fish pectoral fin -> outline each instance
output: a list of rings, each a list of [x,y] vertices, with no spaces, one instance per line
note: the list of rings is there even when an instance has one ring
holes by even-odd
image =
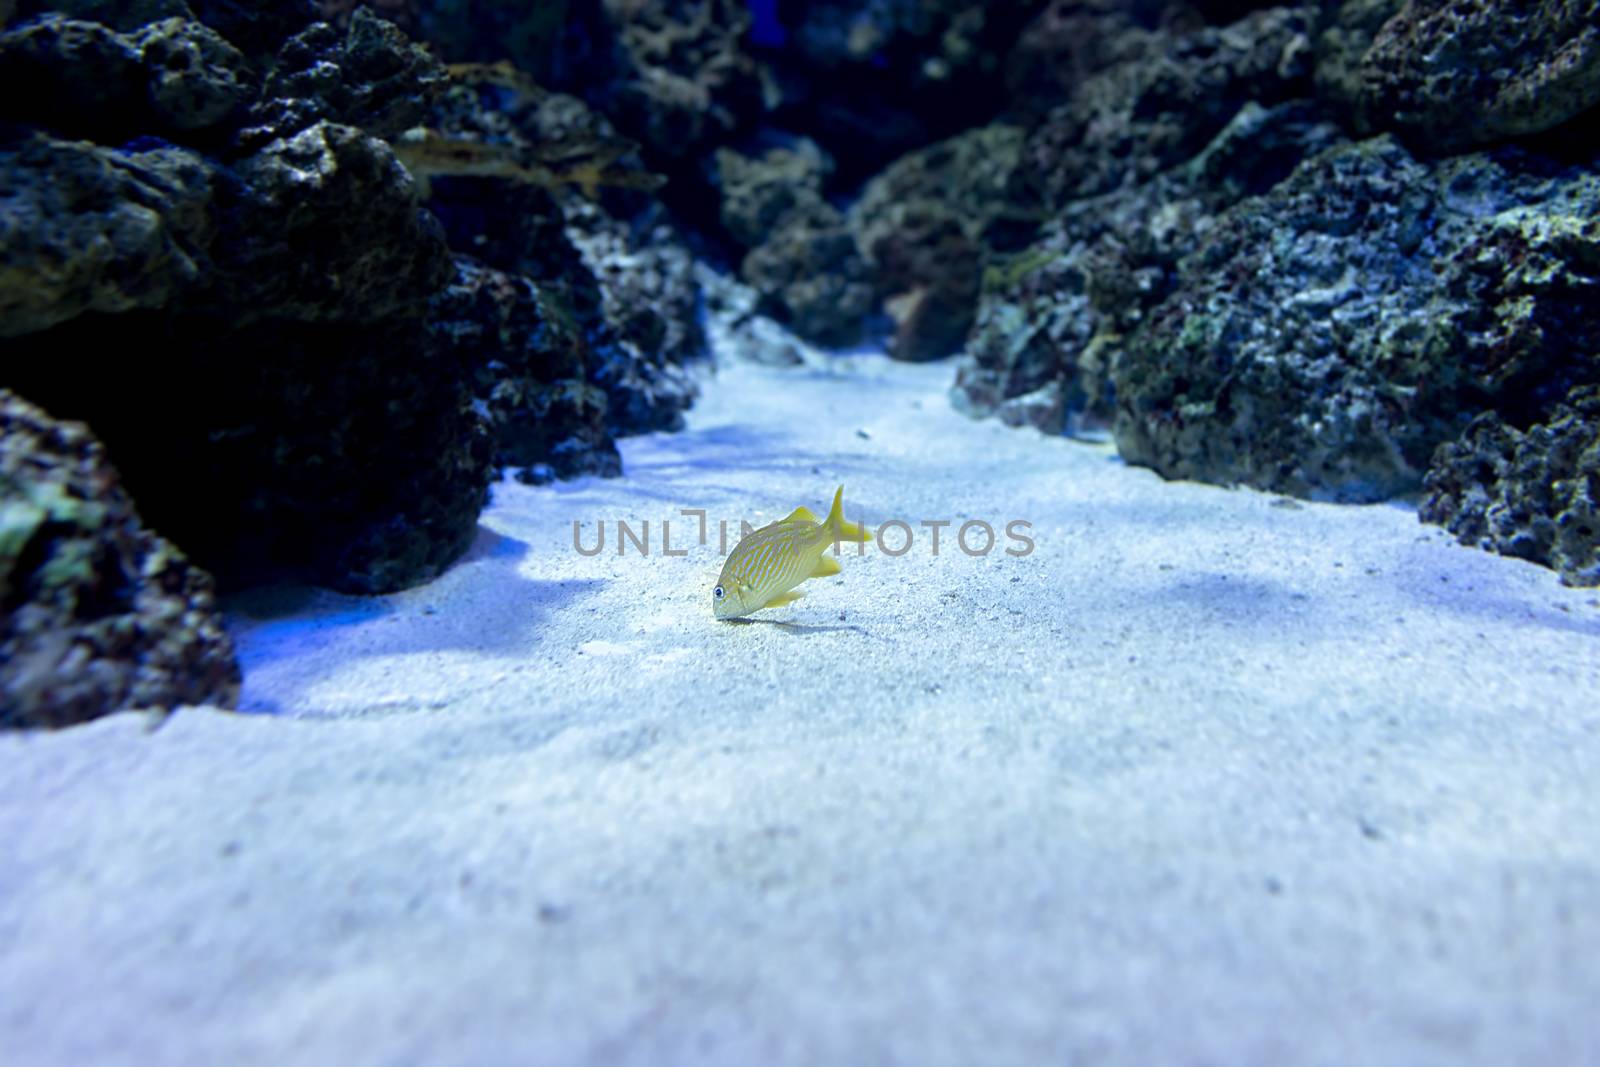
[[[791,522],[802,521],[815,524],[819,521],[813,513],[809,511],[806,507],[800,505],[780,522]]]
[[[804,592],[796,590],[793,590],[780,594],[774,597],[765,604],[764,607],[776,607],[784,605],[800,599],[805,596]]]
[[[808,577],[815,578],[826,577],[840,573],[842,569],[837,559],[825,554],[819,558],[815,567],[810,573]]]

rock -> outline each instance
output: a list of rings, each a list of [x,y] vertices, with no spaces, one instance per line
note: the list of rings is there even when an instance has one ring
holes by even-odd
[[[960,350],[973,323],[988,246],[993,243],[992,229],[1018,224],[1030,229],[1038,222],[1019,210],[1007,195],[1020,157],[1024,134],[1020,128],[997,123],[904,156],[867,185],[848,217],[857,242],[875,275],[876,288],[889,294],[888,310],[897,323],[889,352],[898,359],[923,360],[945,357]]]
[[[768,240],[745,256],[740,276],[762,295],[762,311],[774,317],[802,338],[824,347],[845,347],[860,341],[876,297],[867,266],[841,212],[824,202],[807,213],[791,215]]]
[[[1422,520],[1443,526],[1465,543],[1555,568],[1566,585],[1600,587],[1600,388],[1590,384],[1576,389],[1541,422],[1522,431],[1489,411],[1475,418],[1459,439],[1439,447],[1425,481],[1426,496],[1419,513]]]
[[[254,93],[251,74],[245,56],[206,25],[181,18],[170,18],[146,25],[131,37],[146,73],[146,84],[157,130],[187,132],[212,128],[235,113]]]
[[[732,236],[750,248],[742,262],[740,276],[761,295],[761,312],[777,319],[802,338],[822,346],[843,347],[859,341],[876,300],[869,274],[844,215],[824,198],[822,188],[832,163],[814,144],[801,140],[778,144],[753,157],[725,149],[716,154],[716,166],[722,197],[721,219]]]
[[[453,271],[441,231],[416,200],[414,184],[382,141],[324,121],[228,167],[184,149],[117,150],[36,135],[0,153],[0,170],[12,199],[0,268],[0,337],[8,337],[2,381],[66,417],[86,420],[109,448],[146,517],[229,586],[290,574],[354,592],[388,591],[431,578],[470,544],[489,478],[492,442],[470,407],[466,371],[420,343],[420,315]]]
[[[57,410],[94,425],[145,517],[229,589],[272,580],[308,581],[356,594],[392,592],[433,578],[470,546],[492,473],[493,439],[484,417],[472,408],[471,366],[430,344],[420,314],[427,311],[427,295],[418,294],[416,313],[373,324],[303,323],[267,318],[244,327],[206,316],[151,313],[82,317],[56,329],[9,342],[5,378]],[[103,358],[128,351],[140,358]]]
[[[1069,100],[1087,79],[1111,67],[1143,58],[1151,52],[1156,32],[1168,21],[1174,5],[1165,0],[1051,0],[1024,28],[1005,59],[1003,70],[1014,116],[1032,124],[1042,119],[1049,109]]]
[[[1325,151],[1265,196],[1242,202],[1221,218],[1179,267],[1176,287],[1119,348],[1111,367],[1117,402],[1116,439],[1123,456],[1169,476],[1247,485],[1297,495],[1353,501],[1381,500],[1417,488],[1434,450],[1483,409],[1536,410],[1552,387],[1595,378],[1593,325],[1581,310],[1597,286],[1593,219],[1600,201],[1592,170],[1558,171],[1537,158],[1511,153],[1462,157],[1436,166],[1423,165],[1388,137]]]
[[[1006,58],[1024,24],[1044,5],[1038,0],[911,0],[830,0],[802,3],[785,0],[774,5],[776,20],[765,28],[760,58],[772,66],[775,122],[814,137],[838,161],[845,184],[857,183],[906,153],[995,120],[1006,105]]]
[[[122,151],[35,135],[10,146],[0,146],[0,339],[43,330],[87,312],[115,312],[164,306],[178,300],[207,278],[210,267],[210,247],[217,233],[212,208],[214,173],[198,155],[180,148]]]
[[[311,0],[275,0],[266,3],[253,0],[85,0],[16,0],[18,17],[53,12],[72,18],[93,22],[126,33],[164,19],[179,18],[203,23],[255,62],[270,58],[289,35],[298,31],[313,20],[315,13]]]
[[[812,140],[792,137],[754,156],[723,148],[714,155],[716,179],[721,196],[720,221],[736,242],[748,249],[760,245],[792,216],[813,212],[825,204],[823,188],[833,169],[833,162]]]
[[[430,295],[449,281],[452,270],[444,235],[436,219],[419,205],[414,182],[386,144],[353,128],[321,121],[289,138],[272,142],[235,166],[237,200],[227,205],[212,258],[218,273],[193,301],[199,307],[220,309],[243,320],[267,316],[306,321],[377,323],[417,307],[419,294]]]
[[[254,95],[254,78],[245,56],[207,26],[189,19],[173,18],[157,21],[125,35],[98,23],[47,15],[0,34],[0,107],[9,118],[65,133],[116,143],[141,134],[157,133],[183,140],[224,123]]]
[[[357,127],[377,138],[391,138],[425,121],[434,100],[446,89],[445,68],[423,48],[410,42],[399,29],[363,8],[357,8],[343,32],[326,23],[315,23],[283,44],[262,91],[262,102],[254,109],[238,139],[246,150],[295,134],[318,121]]]
[[[435,181],[431,205],[444,221],[454,245],[484,264],[537,285],[550,312],[569,320],[589,371],[588,383],[603,391],[605,424],[613,436],[680,428],[698,389],[684,367],[705,353],[705,338],[699,322],[699,293],[687,249],[658,204],[637,189],[635,146],[619,138],[607,121],[574,98],[521,85],[515,103],[500,112],[484,108],[478,95],[453,87],[436,108],[437,127],[453,137],[505,146],[520,160],[553,176],[595,163],[589,171],[598,178],[588,197],[575,182],[540,182],[463,177]]]
[[[1108,366],[1125,339],[1171,291],[1178,262],[1195,248],[1223,211],[1249,196],[1270,191],[1303,158],[1340,141],[1339,131],[1310,102],[1296,101],[1265,108],[1250,102],[1198,156],[1144,184],[1065,205],[1029,247],[1019,251],[990,250],[974,327],[960,363],[954,395],[959,409],[978,417],[997,414],[1009,400],[1037,394],[1062,407],[1057,432],[1094,434],[1108,427],[1115,411]]]
[[[553,477],[568,478],[590,474],[613,478],[621,473],[620,456],[606,426],[608,402],[604,391],[588,381],[586,341],[574,322],[551,302],[551,297],[529,280],[458,258],[455,281],[433,300],[427,326],[437,349],[470,368],[477,404],[487,416],[495,437],[495,465],[530,472],[537,468]]]
[[[1193,157],[1223,129],[1247,101],[1267,106],[1311,94],[1313,19],[1310,9],[1286,7],[1256,12],[1230,26],[1148,35],[1143,52],[1088,78],[1028,136],[1018,181],[1029,197],[1050,208],[1139,183]]]
[[[592,334],[592,379],[608,396],[606,423],[618,435],[683,429],[685,412],[698,396],[698,387],[684,367],[706,354],[706,342],[699,318],[699,292],[690,256],[670,225],[655,211],[647,211],[626,224],[583,200],[570,196],[563,209],[567,234],[600,292],[599,314],[607,329]]]
[[[100,445],[81,423],[59,422],[7,390],[0,390],[0,728],[62,727],[123,709],[167,709],[186,704],[235,705],[241,682],[240,669],[214,598],[211,580],[171,544],[143,525]]]
[[[76,135],[113,136],[132,132],[150,120],[144,99],[146,74],[137,47],[129,38],[97,23],[50,15],[0,33],[0,115],[17,122],[35,119],[58,131]]]
[[[1327,70],[1318,81],[1346,106],[1358,131],[1395,130],[1429,150],[1447,152],[1549,130],[1600,104],[1600,3],[1595,0],[1548,0],[1518,5],[1491,4],[1478,0],[1409,0],[1405,3],[1354,0],[1339,9],[1320,47]]]
[[[762,84],[757,68],[742,44],[751,20],[746,4],[737,0],[604,0],[602,6],[616,45],[616,79],[602,90],[607,114],[627,133],[668,157],[683,157],[725,141],[751,123],[763,110]]]

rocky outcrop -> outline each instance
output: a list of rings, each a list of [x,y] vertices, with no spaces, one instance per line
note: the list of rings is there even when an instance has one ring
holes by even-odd
[[[960,350],[972,326],[978,301],[980,279],[988,248],[1007,240],[1006,227],[1019,225],[1032,230],[1038,219],[1018,210],[1007,194],[1019,163],[1024,134],[1020,128],[996,123],[902,157],[869,183],[848,216],[856,242],[865,254],[878,290],[888,295],[888,308],[897,325],[889,350],[897,358],[918,361],[946,357]]]
[[[1074,199],[1095,196],[1143,182],[1197,155],[1248,102],[1267,107],[1311,94],[1313,12],[1308,8],[1285,7],[1256,12],[1230,26],[1140,35],[1130,57],[1087,78],[1064,103],[1051,111],[1026,139],[1019,181],[1029,198],[1052,210]]]
[[[1600,104],[1600,4],[1592,0],[1551,0],[1511,5],[1472,0],[1348,0],[1337,9],[1320,39],[1319,81],[1328,97],[1342,106],[1359,132],[1390,130],[1402,133],[1410,142],[1433,151],[1454,151],[1551,129]]]
[[[100,445],[82,424],[58,421],[4,389],[0,391],[0,728],[67,726],[122,709],[169,709],[179,705],[209,703],[231,708],[240,692],[240,670],[214,598],[211,580],[170,543],[143,525]]]
[[[1555,568],[1567,585],[1600,586],[1600,386],[1578,387],[1541,422],[1520,430],[1496,413],[1486,412],[1474,420],[1458,440],[1440,446],[1424,484],[1427,494],[1420,511],[1422,520],[1442,525],[1465,543]]]
[[[706,351],[698,313],[699,293],[687,247],[658,204],[645,195],[654,177],[640,169],[634,145],[620,138],[608,122],[577,99],[517,83],[517,104],[501,110],[487,109],[473,90],[461,85],[447,92],[433,114],[446,143],[493,147],[491,162],[512,162],[517,175],[509,180],[490,166],[485,174],[448,173],[431,183],[430,208],[443,220],[452,245],[499,272],[524,276],[581,347],[582,382],[600,390],[605,424],[612,436],[678,428],[698,390],[686,368]],[[613,471],[615,451],[607,437],[594,460],[596,471]],[[590,435],[580,419],[562,439],[588,439]]]
[[[1550,390],[1597,377],[1582,307],[1597,283],[1593,219],[1600,191],[1592,172],[1549,173],[1538,160],[1513,154],[1468,156],[1430,168],[1388,137],[1326,151],[1268,194],[1230,210],[1179,266],[1176,288],[1125,341],[1113,362],[1118,450],[1127,458],[1174,477],[1250,485],[1302,495],[1352,501],[1379,500],[1417,488],[1435,448],[1486,407],[1511,413],[1538,409]],[[1563,321],[1577,326],[1576,333],[1549,328]]]
[[[800,140],[775,144],[752,156],[724,149],[715,156],[724,225],[735,240],[747,246],[739,273],[761,296],[761,309],[810,342],[834,348],[859,342],[876,298],[869,271],[843,213],[825,199],[822,188],[833,164],[815,144]]]
[[[1248,197],[1270,191],[1302,159],[1342,140],[1338,131],[1312,103],[1300,100],[1268,108],[1249,103],[1196,158],[1144,184],[1067,204],[1026,248],[992,255],[981,279],[981,298],[952,394],[958,407],[976,416],[996,415],[1012,425],[1030,425],[1050,433],[1095,433],[1108,428],[1116,410],[1109,366],[1125,340],[1173,289],[1178,263],[1196,248],[1224,211]]]
[[[84,3],[70,20],[53,15],[16,23],[0,38],[0,71],[25,71],[45,41],[96,43],[53,52],[44,64],[67,87],[134,81],[128,100],[71,129],[77,140],[50,133],[77,121],[36,91],[7,99],[15,125],[0,146],[6,212],[0,252],[0,339],[5,339],[0,382],[63,417],[87,421],[107,447],[146,519],[227,584],[293,575],[352,591],[382,593],[437,575],[470,542],[491,471],[492,443],[472,404],[465,369],[426,345],[423,315],[454,273],[443,230],[419,205],[415,185],[388,146],[350,121],[388,129],[427,106],[439,68],[374,19],[360,16],[336,39],[315,26],[288,41],[290,26],[272,31],[285,53],[268,78],[244,57],[261,46],[266,23],[247,12],[219,12],[217,28],[189,18],[189,8]],[[266,113],[298,118],[252,139],[239,131]],[[250,48],[233,48],[219,27],[238,29]]]

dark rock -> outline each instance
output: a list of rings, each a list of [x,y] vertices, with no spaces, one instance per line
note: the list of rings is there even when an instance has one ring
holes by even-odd
[[[1577,586],[1600,586],[1600,387],[1591,385],[1577,388],[1541,422],[1521,431],[1491,411],[1475,418],[1459,439],[1439,447],[1425,481],[1427,496],[1420,509],[1421,520],[1443,526],[1465,543],[1555,568],[1564,583]]]
[[[196,21],[174,18],[151,23],[127,35],[96,23],[49,15],[0,34],[0,110],[11,119],[70,134],[115,142],[140,134],[157,133],[181,139],[223,123],[253,94],[253,77],[245,57],[218,34]]]
[[[356,594],[389,592],[433,578],[470,545],[491,475],[493,440],[468,391],[471,367],[429,343],[420,318],[404,316],[383,324],[353,325],[260,320],[241,330],[230,321],[162,313],[132,313],[118,316],[85,316],[45,333],[12,340],[6,350],[6,379],[64,413],[93,424],[146,519],[228,587],[281,579],[306,580]]]
[[[623,130],[666,157],[683,157],[725,141],[752,122],[764,110],[762,84],[755,64],[743,47],[743,39],[750,25],[750,12],[741,0],[608,0],[603,6],[615,42],[617,66],[614,82],[598,93],[605,110]]]
[[[445,237],[436,219],[419,205],[413,180],[385,143],[352,128],[320,122],[287,139],[274,141],[236,165],[228,203],[221,206],[222,230],[212,257],[218,272],[194,301],[197,306],[224,309],[243,320],[268,315],[306,321],[376,323],[416,307],[419,294],[432,294],[449,281],[452,271]]]
[[[545,0],[532,4],[525,0],[317,0],[321,17],[340,26],[347,23],[355,11],[365,7],[400,27],[411,38],[428,43],[432,51],[448,63],[490,63],[506,61],[541,85],[554,90],[611,85],[617,67],[616,44],[606,4],[591,1]]]
[[[792,216],[813,212],[825,204],[823,190],[834,163],[814,142],[804,138],[788,138],[755,156],[725,148],[714,155],[717,184],[721,195],[721,221],[733,239],[746,248],[758,247]]]
[[[1342,500],[1373,501],[1416,489],[1434,449],[1483,409],[1535,410],[1550,385],[1595,378],[1583,305],[1597,290],[1594,219],[1600,206],[1600,186],[1590,171],[1553,172],[1537,159],[1517,155],[1467,156],[1430,169],[1389,137],[1326,151],[1268,194],[1239,205],[1220,220],[1179,267],[1176,288],[1122,345],[1111,368],[1118,404],[1117,443],[1124,457],[1169,475]],[[1576,334],[1540,324],[1541,308],[1551,315],[1551,326],[1579,324]],[[1519,295],[1486,305],[1487,293]]]
[[[1065,205],[1030,247],[1003,255],[991,249],[982,279],[982,297],[953,394],[958,407],[975,416],[999,414],[1014,398],[1030,411],[1026,423],[1042,427],[1059,407],[1058,433],[1097,432],[1109,426],[1115,410],[1108,367],[1124,340],[1171,291],[1178,262],[1195,248],[1223,211],[1247,197],[1264,193],[1284,178],[1301,159],[1339,141],[1339,134],[1314,105],[1301,101],[1265,108],[1248,103],[1199,156],[1147,183]]]
[[[768,240],[745,256],[741,277],[762,296],[762,309],[804,339],[828,347],[843,347],[859,342],[876,299],[869,272],[842,213],[824,202],[809,212],[792,215]]]
[[[659,206],[632,187],[607,187],[636,173],[630,143],[620,140],[608,122],[575,98],[520,86],[513,103],[503,110],[486,109],[480,96],[458,87],[445,94],[436,112],[437,126],[451,136],[506,148],[544,177],[539,182],[494,176],[443,178],[433,183],[431,206],[444,221],[453,245],[486,265],[536,284],[549,314],[568,321],[588,370],[588,382],[602,391],[606,426],[614,436],[679,428],[698,390],[684,367],[705,353],[705,339],[699,320],[699,294],[690,255]],[[580,193],[578,182],[559,180],[562,172],[595,175],[594,200]]]
[[[115,312],[164,306],[182,297],[206,278],[216,226],[212,211],[214,174],[199,155],[176,147],[129,153],[37,135],[0,150],[0,338],[43,330],[87,312]]]
[[[706,341],[699,317],[699,290],[689,252],[657,210],[648,211],[624,223],[592,204],[570,196],[563,208],[566,232],[599,290],[599,312],[604,328],[591,331],[592,379],[608,396],[607,423],[618,436],[683,428],[684,413],[698,396],[698,388],[685,367],[706,353]]]
[[[751,249],[743,258],[740,276],[761,295],[761,310],[779,320],[800,337],[824,346],[845,346],[859,341],[876,300],[868,269],[843,214],[823,197],[822,187],[832,163],[815,145],[801,139],[778,144],[754,156],[723,149],[715,156],[722,196],[722,221],[732,235]]]
[[[50,15],[0,34],[0,115],[17,122],[37,117],[56,130],[78,135],[115,135],[134,132],[150,118],[145,103],[145,72],[137,47],[129,38],[97,23]]]
[[[924,360],[945,357],[960,350],[973,323],[992,229],[1007,225],[1037,226],[1037,218],[1017,210],[1008,197],[1023,142],[1023,130],[1005,124],[981,128],[904,157],[868,184],[850,213],[851,228],[873,271],[877,288],[890,295],[887,307],[897,326],[889,350],[897,359]]]
[[[1004,74],[1011,101],[1011,115],[1031,125],[1043,118],[1049,109],[1069,100],[1088,78],[1122,63],[1139,60],[1151,53],[1154,33],[1169,23],[1174,5],[1165,0],[1051,0],[1025,27],[1004,61]]]
[[[1142,53],[1091,76],[1028,137],[1019,174],[1019,193],[1049,207],[1136,184],[1193,157],[1227,125],[1247,101],[1266,106],[1309,95],[1311,87],[1313,15],[1307,8],[1276,8],[1255,13],[1228,27],[1206,27],[1190,32],[1149,34]]]
[[[0,390],[0,728],[62,727],[123,709],[170,708],[186,704],[235,705],[241,682],[240,670],[213,596],[211,580],[172,545],[143,525],[98,442],[82,424],[57,421],[8,391]]]
[[[17,0],[17,14],[24,17],[53,11],[72,18],[96,22],[125,33],[163,19],[180,18],[203,23],[256,62],[270,57],[288,36],[305,27],[316,16],[310,0],[142,0]]]
[[[1025,23],[1044,5],[1040,0],[1006,0],[984,3],[962,0],[826,0],[820,3],[781,0],[760,57],[773,67],[774,123],[811,135],[839,162],[841,179],[848,185],[857,183],[905,153],[995,120],[1006,105],[1006,58]],[[770,36],[772,30],[781,31],[781,41]]]
[[[148,97],[158,130],[182,132],[209,129],[231,116],[253,94],[252,80],[245,56],[215,32],[201,23],[174,17],[149,24],[131,36],[146,72]]]
[[[495,465],[521,468],[537,481],[547,470],[551,477],[569,478],[589,474],[611,477],[621,473],[620,458],[606,425],[608,403],[605,391],[588,381],[586,341],[578,324],[545,292],[528,279],[491,269],[463,258],[457,260],[456,280],[434,300],[427,325],[436,347],[471,369],[474,393],[493,430],[496,443]]]
[[[72,19],[91,21],[112,29],[125,32],[135,30],[149,23],[169,18],[194,18],[194,11],[184,0],[15,0],[16,15],[23,18],[53,13]]]
[[[2,381],[66,416],[94,425],[148,519],[230,586],[289,574],[361,593],[391,590],[433,577],[470,544],[490,471],[492,440],[470,408],[467,369],[423,344],[420,316],[454,271],[438,224],[418,206],[412,181],[385,144],[351,128],[319,123],[228,168],[182,148],[132,152],[35,136],[0,154],[0,169],[16,209],[4,212],[0,337],[8,337]]]
[[[343,32],[326,23],[315,23],[283,44],[263,89],[261,99],[240,136],[240,144],[248,149],[294,134],[319,121],[358,127],[375,137],[392,138],[423,121],[447,83],[443,66],[423,48],[410,42],[398,28],[359,7]]]
[[[287,140],[277,141],[228,170],[186,149],[117,150],[36,135],[0,152],[6,206],[0,267],[0,337],[45,329],[87,311],[111,312],[172,305],[236,316],[360,322],[378,321],[414,304],[417,292],[433,292],[451,276],[448,252],[437,222],[419,207],[411,179],[385,144],[347,127],[320,123]]]
[[[1434,151],[1451,151],[1551,129],[1600,104],[1600,3],[1595,0],[1551,0],[1511,5],[1472,0],[1355,0],[1340,7],[1319,46],[1326,70],[1318,79],[1331,98],[1343,102],[1359,132],[1393,130]]]

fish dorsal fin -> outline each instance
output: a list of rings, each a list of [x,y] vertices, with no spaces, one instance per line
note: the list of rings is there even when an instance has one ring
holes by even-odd
[[[804,506],[798,507],[781,521],[786,523],[793,522],[802,521],[815,524],[819,521],[815,515]]]

